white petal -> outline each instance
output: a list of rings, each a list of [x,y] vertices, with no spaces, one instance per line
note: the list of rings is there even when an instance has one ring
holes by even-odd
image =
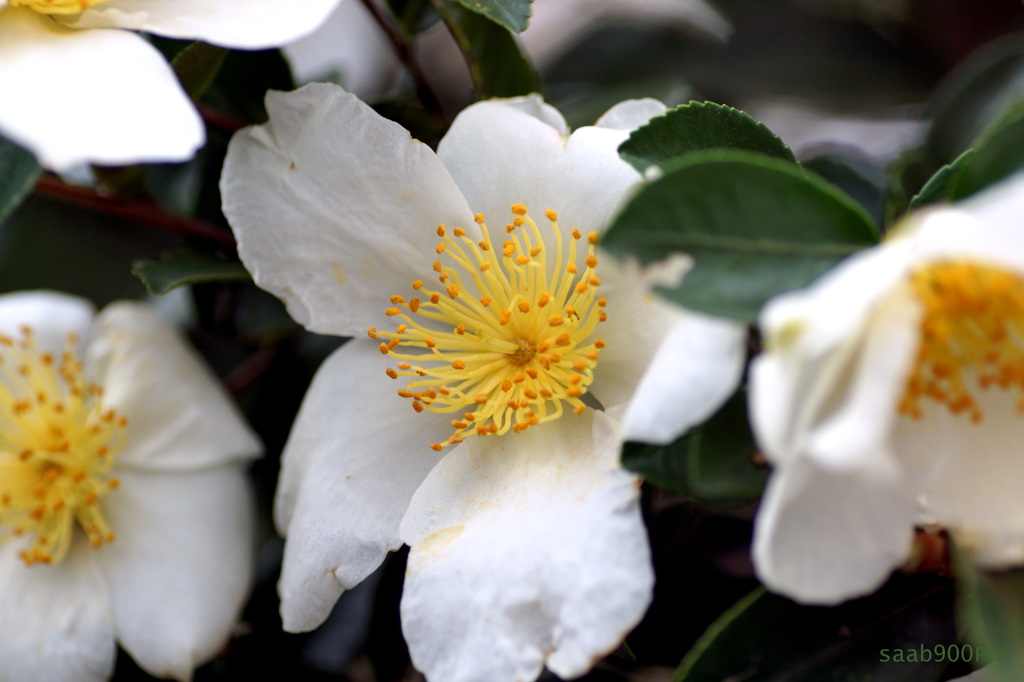
[[[641,379],[666,335],[678,324],[682,322],[688,313],[681,308],[652,294],[643,274],[634,263],[618,263],[602,253],[597,270],[602,280],[600,291],[607,299],[607,321],[598,325],[595,335],[605,341],[606,347],[601,351],[590,392],[606,409],[626,404],[631,400]]]
[[[629,136],[627,131],[591,127],[581,128],[569,136],[551,120],[553,115],[538,98],[524,100],[488,101],[472,105],[459,114],[438,148],[438,152],[474,211],[484,213],[490,226],[499,227],[511,219],[509,208],[514,203],[524,203],[538,219],[547,208],[555,210],[566,228],[577,227],[584,233],[603,230],[613,209],[629,187],[639,181],[640,175],[618,156],[617,147]]]
[[[325,619],[342,590],[355,586],[380,565],[387,553],[401,546],[397,528],[413,494],[441,455],[428,448],[431,443],[444,440],[452,431],[443,415],[417,414],[395,393],[403,384],[385,376],[388,361],[371,342],[354,339],[333,354],[319,370],[305,398],[286,447],[275,505],[275,517],[279,531],[287,537],[280,587],[284,627],[291,632],[314,629]]]
[[[117,639],[140,666],[154,676],[189,680],[193,669],[211,658],[226,641],[238,618],[251,583],[253,560],[252,500],[243,468],[235,464],[194,473],[169,473],[117,472],[122,486],[103,498],[103,506],[117,540],[95,551],[96,562],[107,586]]]
[[[22,326],[29,326],[40,349],[56,356],[66,349],[68,333],[74,333],[82,340],[88,335],[94,312],[92,304],[85,299],[51,291],[26,291],[0,295],[0,333],[16,339],[20,336]]]
[[[270,123],[236,133],[230,145],[221,182],[225,213],[239,241],[239,254],[259,286],[284,299],[293,318],[315,332],[346,335],[364,335],[367,327],[382,323],[390,294],[408,294],[412,280],[425,279],[436,256],[436,226],[441,223],[476,228],[463,197],[434,153],[396,124],[379,116],[354,96],[334,85],[312,84],[292,93],[268,92],[267,100]]]
[[[911,545],[915,515],[914,494],[887,480],[849,473],[837,473],[818,468],[808,460],[796,460],[772,473],[755,522],[753,554],[757,575],[768,588],[804,603],[832,604],[874,591],[906,557]]]
[[[210,2],[206,0],[112,0],[85,10],[74,25],[80,28],[109,27],[134,29],[169,37],[203,41],[232,48],[255,49],[275,47],[292,41],[312,31],[324,21],[340,0],[291,0],[286,4],[273,0],[238,0],[228,3]]]
[[[4,94],[4,103],[0,110],[0,132],[34,152],[44,166],[61,172],[83,162],[119,165],[143,162],[188,160],[205,139],[202,122],[163,56],[141,37],[124,31],[104,30],[79,31],[67,29],[51,19],[30,10],[9,7],[0,10],[0,89]]]
[[[981,423],[975,424],[965,415],[953,416],[944,405],[922,402],[923,416],[920,420],[900,419],[893,441],[902,462],[910,469],[923,472],[926,477],[924,488],[928,510],[937,523],[949,529],[957,543],[969,552],[976,561],[987,568],[1000,569],[1024,563],[1024,502],[1020,483],[1024,478],[1024,459],[1020,455],[1020,434],[1021,416],[1016,407],[1017,393],[995,387],[977,393],[976,398],[984,416]]]
[[[118,457],[118,467],[166,471],[186,471],[205,468],[260,454],[262,447],[216,379],[170,324],[141,304],[115,303],[104,309],[96,319],[86,358],[86,366],[91,376],[104,390],[103,401],[126,417],[125,443]]]
[[[759,319],[766,350],[752,362],[750,401],[752,427],[758,440],[772,462],[782,462],[806,450],[809,430],[826,418],[844,396],[845,384],[852,372],[876,305],[893,291],[912,266],[917,244],[907,240],[888,242],[885,247],[868,249],[848,258],[807,288],[774,297],[763,309]]]
[[[62,563],[56,565],[27,567],[17,555],[19,548],[14,542],[0,547],[0,636],[2,640],[2,679],[20,682],[98,682],[109,679],[114,667],[115,651],[114,636],[104,587],[94,565],[92,552],[82,536],[77,539]]]
[[[813,427],[806,452],[824,465],[840,467],[887,466],[891,463],[880,461],[879,454],[885,451],[884,443],[888,441],[898,416],[897,407],[913,362],[919,339],[918,327],[921,311],[908,286],[896,287],[876,305],[867,322],[864,337],[841,398],[831,414],[822,415],[820,422]]]
[[[650,98],[627,100],[615,105],[599,118],[594,126],[619,130],[631,131],[647,123],[651,118],[665,114],[667,110],[666,106],[658,100]]]
[[[745,356],[746,327],[740,324],[695,313],[687,312],[665,337],[643,376],[623,418],[622,439],[664,445],[670,443],[689,429],[714,413],[736,388],[742,375]]]
[[[651,597],[653,577],[646,537],[638,506],[638,479],[617,467],[619,441],[608,418],[590,410],[584,416],[569,416],[515,435],[471,439],[447,455],[416,493],[402,526],[402,536],[411,548],[401,607],[403,630],[415,665],[431,680],[507,682],[535,679],[544,664],[561,677],[573,678],[589,670],[596,660],[614,648],[642,616]]]

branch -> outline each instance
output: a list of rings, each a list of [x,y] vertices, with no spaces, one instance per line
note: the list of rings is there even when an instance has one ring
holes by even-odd
[[[427,111],[444,120],[448,120],[438,97],[427,79],[415,53],[399,29],[394,23],[380,8],[374,0],[360,0],[388,38],[399,61],[406,66],[414,80],[417,97]]]
[[[231,232],[214,224],[199,219],[171,213],[151,200],[145,199],[132,199],[103,196],[88,188],[69,185],[54,176],[46,174],[40,177],[33,191],[34,195],[55,200],[66,204],[148,226],[182,236],[194,237],[214,242],[224,247],[235,249],[236,243]]]

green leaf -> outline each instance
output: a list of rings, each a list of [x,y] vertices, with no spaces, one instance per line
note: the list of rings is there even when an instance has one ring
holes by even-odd
[[[971,160],[975,153],[974,149],[969,149],[959,156],[952,162],[940,168],[927,182],[909,203],[908,210],[915,210],[927,205],[950,200],[951,186],[954,182],[956,177]]]
[[[927,147],[937,158],[940,163],[948,163],[965,151],[982,132],[1001,118],[1004,113],[1021,99],[1021,84],[1024,79],[1024,34],[1014,33],[992,41],[968,57],[942,81],[933,94],[928,113],[933,122],[927,140]]]
[[[714,622],[683,659],[671,682],[719,682],[723,680],[750,682],[900,682],[906,680],[929,682],[940,679],[948,661],[937,661],[936,646],[948,647],[955,639],[955,625],[952,612],[952,588],[948,580],[916,576],[898,576],[874,595],[830,608],[803,606],[759,588],[746,596]],[[916,660],[926,650],[930,661],[906,661],[912,649]],[[901,650],[902,663],[894,662],[896,649]]]
[[[518,33],[526,30],[531,14],[531,0],[457,0],[462,6],[485,17],[511,31]]]
[[[881,224],[884,219],[885,204],[887,196],[887,178],[885,170],[865,158],[852,154],[835,152],[822,154],[803,161],[802,166],[818,175],[847,194],[861,205],[877,224]]]
[[[623,450],[622,461],[624,467],[642,475],[653,483],[710,506],[743,506],[757,499],[763,490],[768,471],[754,463],[757,450],[748,423],[745,391],[740,391],[703,425],[694,429],[669,446],[656,446],[627,443]]]
[[[1024,570],[992,572],[981,571],[974,567],[964,552],[954,549],[953,556],[959,599],[958,608],[961,619],[966,625],[966,633],[975,645],[975,666],[990,664],[987,668],[989,682],[1018,682],[1024,665]]]
[[[172,61],[172,67],[187,94],[193,99],[197,99],[202,96],[214,81],[229,51],[224,48],[213,46],[200,42],[194,42],[179,52]]]
[[[966,155],[967,159],[959,164],[949,183],[947,191],[950,200],[961,199],[1003,179],[1024,167],[1024,107],[1018,107],[987,131],[982,136],[974,145],[974,154]]]
[[[709,102],[691,102],[652,119],[645,125],[632,132],[629,138],[618,148],[621,157],[642,172],[650,166],[662,165],[669,160],[689,152],[712,149],[740,149],[776,157],[796,163],[795,156],[776,134],[744,112],[733,108]]]
[[[673,252],[688,252],[696,263],[679,287],[661,292],[681,305],[714,315],[752,323],[765,301],[779,293],[805,286],[843,258],[877,242],[877,230],[863,209],[834,186],[788,162],[753,153],[731,150],[712,150],[688,154],[666,168],[666,175],[642,187],[618,215],[601,243],[612,251],[635,256],[645,263],[660,261]]]
[[[524,55],[512,34],[502,26],[453,2],[438,2],[437,9],[460,47],[468,66],[479,98],[508,97],[542,91],[542,84],[539,77]]]
[[[0,137],[0,224],[20,204],[33,187],[41,172],[41,168],[32,154],[18,146]]]
[[[232,281],[246,281],[251,278],[240,262],[223,260],[210,255],[187,252],[176,252],[170,254],[166,254],[159,260],[138,260],[133,263],[131,270],[144,284],[149,292],[154,295],[162,295],[181,285],[198,283]]]

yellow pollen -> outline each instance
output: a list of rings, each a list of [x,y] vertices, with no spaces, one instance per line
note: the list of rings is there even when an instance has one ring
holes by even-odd
[[[77,14],[86,10],[93,6],[108,1],[106,0],[10,0],[8,4],[13,7],[24,7],[43,14],[55,14],[64,15]]]
[[[591,386],[602,342],[595,333],[605,315],[596,298],[596,232],[584,243],[579,229],[565,235],[556,223],[558,216],[554,210],[545,211],[546,223],[538,224],[528,214],[525,204],[512,205],[512,222],[498,254],[491,247],[493,240],[483,215],[477,213],[470,228],[438,226],[436,234],[444,240],[434,249],[445,260],[432,263],[447,296],[423,288],[428,300],[391,298],[393,307],[385,310],[387,316],[401,316],[403,324],[394,333],[371,328],[370,336],[390,341],[380,344],[381,352],[395,358],[397,370],[387,369],[388,377],[405,377],[409,381],[398,396],[412,401],[413,410],[449,414],[453,433],[446,440],[429,446],[438,451],[467,437],[520,432],[570,413],[581,414],[587,408],[580,398]],[[424,287],[418,279],[413,288]]]
[[[108,476],[122,444],[127,420],[102,404],[100,388],[87,384],[75,347],[75,337],[69,335],[65,351],[57,357],[40,351],[30,328],[23,327],[20,339],[12,344],[0,339],[0,526],[0,542],[26,536],[32,540],[18,555],[27,565],[59,563],[65,556],[79,526],[91,546],[98,547],[114,538],[102,509],[102,497],[118,487],[117,479]]]
[[[924,417],[921,400],[931,400],[944,405],[954,415],[965,415],[974,423],[980,423],[985,416],[978,402],[978,392],[994,387],[1015,392],[1017,412],[1024,414],[1024,278],[993,265],[956,261],[945,261],[920,267],[910,275],[910,286],[922,309],[915,360],[897,407],[900,414],[916,419]]]

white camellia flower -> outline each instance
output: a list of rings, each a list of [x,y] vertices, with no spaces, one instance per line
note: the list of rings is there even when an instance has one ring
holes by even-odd
[[[222,3],[205,0],[0,0],[0,92],[4,93],[0,109],[0,134],[33,151],[44,166],[61,172],[83,162],[113,165],[155,161],[181,161],[190,158],[205,139],[202,122],[165,58],[134,30],[145,31],[172,38],[195,39],[230,48],[255,49],[273,47],[295,40],[316,28],[341,0],[293,0],[285,6],[275,0],[230,0]]]
[[[771,588],[805,602],[832,603],[875,590],[908,555],[915,523],[939,523],[982,567],[997,568],[1024,563],[1024,458],[1018,456],[1024,413],[1024,179],[1021,175],[955,206],[929,209],[913,216],[881,245],[852,257],[806,289],[779,296],[767,305],[761,317],[766,351],[754,361],[751,372],[751,414],[756,437],[775,467],[755,525],[754,561],[761,579]]]
[[[599,256],[594,245],[612,210],[641,177],[615,153],[631,129],[665,110],[654,100],[622,102],[593,126],[570,133],[560,114],[536,96],[474,104],[458,116],[436,153],[337,86],[311,85],[292,93],[268,94],[269,123],[237,133],[230,145],[221,184],[226,214],[238,237],[241,256],[258,284],[282,298],[297,321],[316,332],[356,336],[327,360],[312,382],[287,445],[275,509],[278,528],[287,538],[280,588],[285,629],[298,632],[319,626],[342,591],[359,583],[405,542],[411,549],[400,612],[414,664],[435,682],[531,680],[546,667],[565,678],[583,674],[639,621],[651,599],[652,567],[638,504],[639,480],[618,464],[623,439],[667,440],[713,412],[735,387],[743,361],[743,330],[734,324],[688,313],[646,295],[639,273]]]
[[[193,669],[223,646],[239,616],[251,581],[253,542],[250,495],[244,469],[261,447],[214,379],[168,324],[142,305],[114,303],[95,316],[91,305],[81,299],[51,292],[26,292],[0,296],[0,599],[0,679],[13,681],[86,682],[110,678],[118,642],[144,670],[156,676],[190,680]]]

